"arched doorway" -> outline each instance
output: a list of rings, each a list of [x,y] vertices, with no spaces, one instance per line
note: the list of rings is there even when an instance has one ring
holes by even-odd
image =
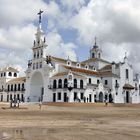
[[[101,91],[99,94],[99,102],[103,102],[103,93]]]
[[[43,100],[44,88],[43,89],[44,85],[43,78],[41,73],[39,72],[35,72],[37,73],[34,73],[31,79],[30,88],[30,97],[29,97],[31,102],[37,102],[41,100]]]
[[[109,102],[112,103],[113,101],[113,99],[112,94],[109,94]]]

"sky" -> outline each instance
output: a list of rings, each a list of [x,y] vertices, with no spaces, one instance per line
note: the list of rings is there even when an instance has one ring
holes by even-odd
[[[94,45],[94,41],[95,35],[97,38],[97,43],[103,52],[102,57],[110,62],[115,61],[117,62],[122,61],[125,55],[125,52],[127,52],[127,56],[135,71],[135,72],[140,73],[140,54],[139,56],[140,50],[140,1],[136,0],[23,0],[4,0],[0,0],[0,63],[0,67],[11,66],[18,68],[20,70],[25,71],[27,67],[27,61],[32,58],[32,52],[33,42],[38,24],[38,18],[37,13],[41,8],[44,12],[42,16],[42,27],[45,33],[48,46],[47,50],[49,54],[59,57],[68,58],[81,61],[89,58],[89,49]]]

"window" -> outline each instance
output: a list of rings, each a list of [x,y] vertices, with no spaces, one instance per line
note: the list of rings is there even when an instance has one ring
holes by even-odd
[[[9,102],[9,94],[7,94],[7,102]]]
[[[74,92],[74,102],[78,97],[77,96],[77,92]]]
[[[41,57],[43,54],[43,50],[41,50]]]
[[[12,100],[12,94],[10,94],[10,100]]]
[[[67,88],[68,84],[68,83],[67,79],[64,79],[64,88]]]
[[[98,55],[99,59],[101,56],[100,52]]]
[[[105,80],[105,85],[108,85],[108,80]]]
[[[9,84],[7,88],[9,88],[6,90],[10,91],[10,85]]]
[[[74,92],[74,102],[77,98],[77,92]]]
[[[11,85],[11,91],[13,91],[13,85]]]
[[[38,69],[38,63],[36,63],[36,69]]]
[[[12,74],[13,73],[9,72],[8,76],[12,76]]]
[[[59,79],[58,84],[58,88],[62,88],[62,81],[63,80]]]
[[[130,78],[129,77],[129,72],[127,68],[126,70],[126,79]]]
[[[91,84],[91,78],[89,78],[89,84]]]
[[[54,89],[57,88],[57,83],[55,79],[53,82],[53,87]]]
[[[22,85],[22,90],[24,90],[24,82]]]
[[[92,58],[96,57],[95,56],[93,52],[92,54]]]
[[[80,88],[83,89],[83,80],[80,80]]]
[[[6,76],[6,73],[4,71],[4,76]]]
[[[78,62],[77,67],[80,67],[80,64]]]
[[[14,73],[14,77],[17,77],[17,73]]]
[[[20,84],[18,84],[18,91],[20,91]]]
[[[84,93],[81,93],[81,100],[85,99],[84,98]]]
[[[78,80],[74,79],[74,88],[77,88],[77,81]]]
[[[97,84],[101,83],[100,82],[99,78],[97,81]]]
[[[37,58],[39,58],[39,50],[37,53]]]
[[[20,98],[19,94],[17,94],[17,100],[21,99]]]
[[[15,83],[14,90],[15,92],[17,89],[17,87]]]
[[[1,73],[1,77],[3,77],[3,73]]]
[[[21,94],[21,101],[24,102],[24,96],[25,95]]]
[[[36,58],[36,52],[34,52],[34,58]]]
[[[118,95],[118,92],[116,92],[116,95]]]
[[[70,62],[68,62],[67,65],[70,65]]]
[[[58,100],[61,100],[61,92],[58,92]]]

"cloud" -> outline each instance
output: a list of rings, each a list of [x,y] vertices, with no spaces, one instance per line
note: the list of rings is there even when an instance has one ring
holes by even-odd
[[[75,50],[80,52],[84,52],[90,49],[86,49],[93,45],[94,37],[97,36],[98,44],[102,47],[103,53],[103,57],[111,61],[121,61],[123,58],[126,51],[130,61],[134,66],[137,72],[140,71],[139,63],[140,57],[139,52],[140,46],[140,42],[139,38],[140,34],[140,1],[136,0],[82,0],[78,0],[74,1],[68,0],[53,1],[47,0],[47,2],[44,0],[25,0],[24,2],[21,0],[1,0],[0,5],[0,18],[1,16],[0,25],[0,59],[4,61],[0,62],[1,66],[9,63],[21,67],[26,67],[27,59],[31,58],[32,53],[31,52],[32,43],[34,38],[34,34],[36,30],[36,25],[38,21],[37,13],[40,8],[44,10],[42,23],[44,31],[47,34],[48,52],[53,55],[66,58],[69,56],[70,58],[75,60],[76,58]],[[62,35],[62,31],[66,32],[71,31],[75,35],[70,35],[71,39],[67,39],[68,37],[63,34]],[[67,40],[74,40],[73,42],[65,41]],[[84,53],[82,59],[86,56]],[[83,50],[80,50],[81,46]]]
[[[55,30],[51,32],[47,35],[47,40],[48,48],[46,53],[49,55],[53,55],[59,57],[61,57],[67,59],[69,57],[70,59],[75,61],[76,59],[76,54],[74,50],[75,49],[78,47],[74,44],[70,42],[66,43],[65,44],[62,38],[59,33]]]

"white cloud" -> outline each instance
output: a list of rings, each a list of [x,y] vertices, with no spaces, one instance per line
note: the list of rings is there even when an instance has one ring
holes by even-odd
[[[7,29],[2,29],[1,27],[0,32],[0,46],[4,46],[5,48],[16,49],[14,50],[19,49],[27,49],[29,50],[32,46],[31,42],[32,44],[34,37],[34,36],[36,29],[36,27],[34,25],[30,24],[29,25],[22,27],[15,26],[11,26],[6,30]]]
[[[74,50],[74,49],[78,47],[74,44],[70,42],[71,43],[64,43],[62,38],[58,32],[57,31],[53,31],[51,32],[47,35],[47,43],[48,45],[47,54],[52,55],[59,57],[65,58],[65,59],[69,57],[71,60],[76,60],[76,54]]]
[[[41,9],[44,10],[43,18],[48,17],[48,26],[43,19],[43,23],[49,32],[47,36],[48,47],[48,51],[53,55],[60,57],[68,58],[68,56],[73,59],[76,59],[75,48],[80,50],[80,45],[85,46],[92,46],[94,37],[97,36],[100,45],[102,46],[104,55],[106,59],[119,61],[123,58],[125,51],[128,52],[129,57],[131,62],[138,71],[139,67],[138,68],[139,63],[140,55],[139,57],[140,42],[139,38],[140,34],[140,1],[136,0],[77,0],[73,2],[72,0],[61,0],[57,4],[58,0],[46,2],[42,0],[23,0],[4,0],[0,0],[0,18],[1,16],[0,25],[0,53],[1,65],[5,63],[7,64],[10,58],[11,65],[18,65],[24,67],[27,62],[27,58],[31,57],[31,50],[34,34],[37,28],[32,24],[37,23],[38,19],[36,14],[40,8]],[[65,30],[67,29],[73,29],[78,34],[74,35],[75,37],[76,43],[79,44],[79,49],[75,44],[71,42],[67,42],[63,41],[63,37],[66,38],[66,36],[60,35],[60,30]]]

